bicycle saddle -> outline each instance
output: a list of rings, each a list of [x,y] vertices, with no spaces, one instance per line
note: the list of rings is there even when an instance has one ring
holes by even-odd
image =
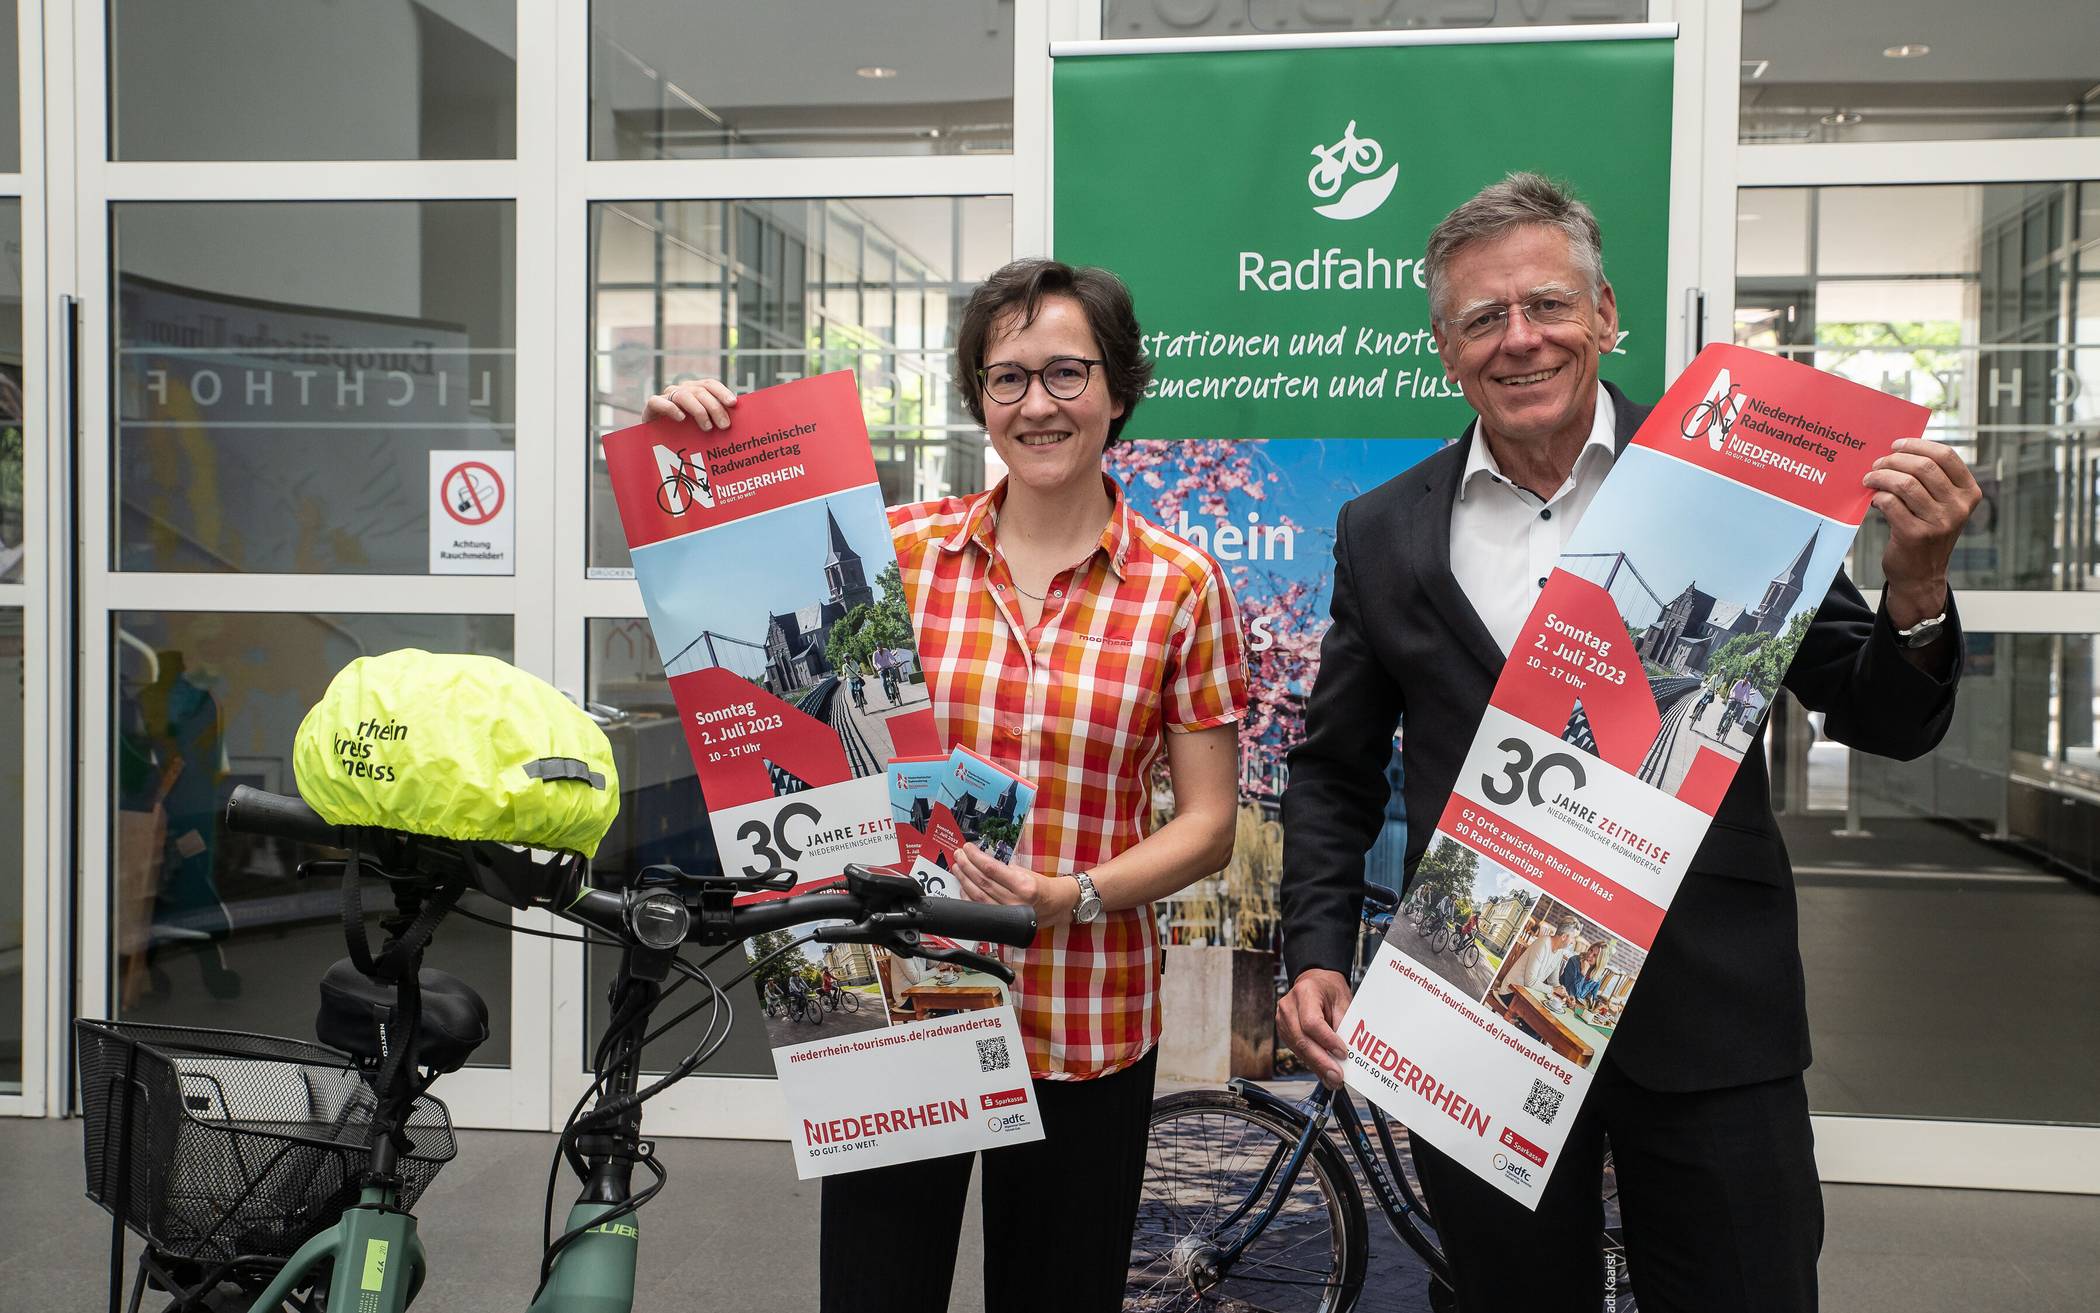
[[[457,1071],[489,1034],[489,1006],[469,984],[450,973],[427,967],[419,972],[421,1002],[412,1058],[412,1064],[439,1072]],[[320,983],[321,1002],[315,1026],[320,1042],[374,1065],[382,1060],[382,1026],[393,1016],[397,1003],[396,988],[365,976],[348,956],[333,963]]]

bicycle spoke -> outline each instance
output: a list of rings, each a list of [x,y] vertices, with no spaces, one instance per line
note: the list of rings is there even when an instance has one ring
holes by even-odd
[[[1330,1308],[1340,1286],[1340,1246],[1334,1205],[1310,1160],[1304,1165],[1279,1203],[1271,1193],[1283,1185],[1273,1174],[1280,1153],[1288,1155],[1293,1137],[1224,1105],[1214,1108],[1198,1106],[1154,1124],[1132,1258],[1125,1308],[1156,1313],[1188,1309],[1243,1309],[1253,1313],[1313,1313]],[[1198,1258],[1213,1265],[1243,1237],[1247,1247],[1211,1289],[1198,1290],[1190,1280]],[[1272,1202],[1278,1211],[1258,1233],[1248,1234]],[[1270,1191],[1251,1201],[1249,1196],[1266,1181]]]

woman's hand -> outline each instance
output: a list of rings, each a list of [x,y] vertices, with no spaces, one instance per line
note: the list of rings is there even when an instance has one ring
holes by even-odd
[[[694,382],[675,384],[645,401],[644,418],[682,420],[689,418],[702,430],[728,427],[731,422],[729,411],[737,405],[737,394],[719,379],[704,378]]]
[[[1079,882],[1070,878],[1047,877],[1026,868],[1001,861],[974,845],[968,843],[958,846],[951,859],[951,873],[955,874],[970,900],[1007,905],[1025,905],[1034,908],[1039,928],[1068,923],[1079,900]]]

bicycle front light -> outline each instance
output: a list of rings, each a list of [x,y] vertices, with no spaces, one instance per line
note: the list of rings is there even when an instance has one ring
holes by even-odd
[[[670,892],[656,892],[638,899],[630,905],[627,915],[628,928],[639,943],[648,948],[662,950],[674,949],[683,944],[690,927],[690,914],[682,899]]]

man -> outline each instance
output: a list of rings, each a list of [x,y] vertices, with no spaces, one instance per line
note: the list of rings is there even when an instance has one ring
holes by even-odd
[[[1405,713],[1404,786],[1410,816],[1440,816],[1504,660],[1563,545],[1646,410],[1598,380],[1599,361],[1617,342],[1616,296],[1603,273],[1598,226],[1586,206],[1540,177],[1520,173],[1487,188],[1440,223],[1424,255],[1433,334],[1447,372],[1480,417],[1453,446],[1343,507],[1337,526],[1331,624],[1285,798],[1284,942],[1293,985],[1277,1008],[1283,1036],[1327,1082],[1338,1084],[1362,857],[1381,825],[1393,728]],[[1644,1310],[1719,1313],[1813,1309],[1823,1219],[1803,1079],[1810,1057],[1790,867],[1772,814],[1762,751],[1744,759],[1685,878],[1535,1213],[1418,1141],[1415,1156],[1467,1312],[1597,1310],[1602,1300],[1600,1180],[1603,1137],[1612,1145],[1630,1258]],[[1964,464],[1943,445],[1913,439],[1877,462],[1864,481],[1889,530],[1879,613],[1842,574],[1833,583],[1785,681],[1802,705],[1823,712],[1831,736],[1863,751],[1910,759],[1935,747],[1950,719],[1961,641],[1945,574],[1955,539],[1980,495]],[[1432,833],[1416,825],[1407,840],[1411,873]]]
[[[1505,978],[1502,996],[1506,997],[1512,988],[1523,986],[1545,997],[1554,991],[1563,967],[1575,954],[1574,927],[1570,922],[1540,928]]]

